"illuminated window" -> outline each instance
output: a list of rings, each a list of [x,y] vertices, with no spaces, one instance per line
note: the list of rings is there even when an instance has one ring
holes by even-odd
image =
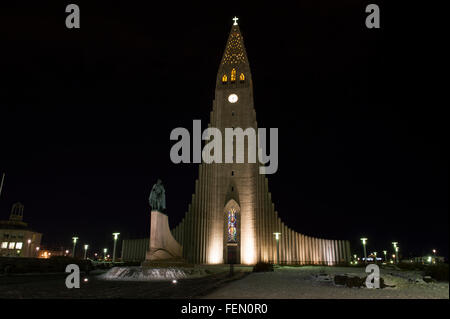
[[[2,249],[6,249],[8,246],[8,242],[2,242],[1,247]]]
[[[8,249],[9,248],[10,249],[14,249],[15,245],[15,242],[10,242],[9,245]]]
[[[225,73],[222,78],[222,82],[225,83],[227,82],[227,76]]]
[[[231,82],[235,82],[236,80],[236,69],[233,68],[231,72]]]
[[[15,248],[20,250],[21,248],[22,250],[23,244],[22,242],[17,242]]]
[[[240,76],[240,80],[241,82],[245,81],[245,77],[243,73],[241,73]]]
[[[228,241],[229,243],[233,243],[237,242],[237,214],[235,209],[233,208],[231,208],[228,212]]]

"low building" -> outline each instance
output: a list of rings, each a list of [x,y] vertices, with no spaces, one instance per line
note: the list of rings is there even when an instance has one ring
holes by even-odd
[[[42,247],[39,249],[38,256],[36,257],[45,259],[50,258],[56,256],[69,256],[71,255],[69,250],[65,250],[64,248],[57,249],[53,249]]]
[[[42,238],[42,234],[32,230],[27,223],[23,221],[23,214],[24,206],[20,202],[13,204],[9,220],[0,221],[0,256],[15,257],[38,257]]]
[[[445,257],[440,256],[428,255],[430,256],[415,257],[410,260],[415,263],[425,264],[429,264],[444,263],[445,261]]]

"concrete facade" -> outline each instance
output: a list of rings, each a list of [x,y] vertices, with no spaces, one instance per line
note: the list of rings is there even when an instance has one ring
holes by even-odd
[[[177,259],[182,257],[182,248],[180,245],[173,237],[170,230],[168,220],[168,216],[158,211],[151,211],[151,226],[150,235],[149,250],[147,251],[146,258],[147,261],[153,261],[173,259]]]
[[[283,223],[279,217],[271,198],[267,178],[259,173],[260,163],[249,163],[246,155],[244,163],[225,164],[224,157],[222,163],[200,164],[199,177],[195,184],[195,192],[184,218],[179,225],[172,230],[173,235],[183,248],[183,257],[190,262],[202,264],[217,264],[234,262],[242,264],[254,264],[260,261],[269,262],[276,261],[277,245],[273,233],[277,232],[282,233],[279,242],[280,262],[288,264],[323,264],[330,265],[350,261],[350,248],[349,241],[328,240],[310,237],[296,232]],[[219,129],[225,138],[225,128],[257,129],[256,115],[253,99],[253,86],[249,63],[244,45],[243,38],[238,26],[233,24],[225,49],[216,79],[215,98],[213,102],[209,126]],[[227,217],[230,210],[237,211],[237,241],[227,242]],[[232,94],[237,95],[237,101],[229,101]],[[248,142],[244,147],[245,154],[248,154]],[[223,154],[225,154],[225,141],[222,141]],[[232,146],[236,149],[237,141]]]

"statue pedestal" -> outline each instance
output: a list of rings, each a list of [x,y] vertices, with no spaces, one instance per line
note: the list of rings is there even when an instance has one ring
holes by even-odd
[[[168,263],[172,264],[182,264],[185,262],[182,258],[182,246],[175,240],[170,231],[168,220],[168,216],[158,211],[154,210],[151,213],[151,218],[150,241],[149,249],[146,254],[146,259],[142,264],[142,266],[152,266],[156,264]]]

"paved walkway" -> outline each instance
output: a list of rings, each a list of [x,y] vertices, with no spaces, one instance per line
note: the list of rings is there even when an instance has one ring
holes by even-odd
[[[449,283],[432,283],[428,284],[420,280],[416,284],[416,279],[422,277],[418,274],[413,272],[400,272],[381,269],[381,275],[385,280],[386,284],[395,285],[395,288],[374,289],[360,288],[349,288],[335,285],[332,279],[335,274],[353,274],[361,277],[365,275],[364,268],[340,267],[282,267],[271,273],[252,273],[241,280],[232,282],[203,297],[225,299],[231,298],[267,299],[373,299],[400,298],[404,299],[417,298],[421,299],[430,298],[449,298]]]

